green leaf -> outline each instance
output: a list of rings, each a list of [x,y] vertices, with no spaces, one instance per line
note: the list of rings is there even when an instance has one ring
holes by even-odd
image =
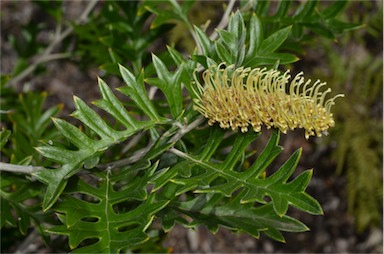
[[[7,142],[9,137],[10,137],[11,133],[11,131],[10,130],[2,129],[0,132],[0,149],[2,149]]]
[[[105,139],[108,138],[115,141],[119,139],[118,135],[102,118],[83,101],[79,98],[75,96],[74,97],[74,102],[76,109],[76,111],[71,115],[73,116],[80,120],[97,134],[101,137]]]
[[[176,0],[167,0],[165,1],[145,1],[144,6],[145,8],[155,14],[157,15],[151,26],[153,28],[165,23],[169,22],[173,20],[178,20],[182,21],[189,26],[190,22],[188,20],[188,10],[192,7],[193,1],[190,3],[183,3],[181,6]]]
[[[201,29],[196,26],[194,26],[195,31],[196,33],[197,39],[200,45],[200,47],[202,50],[202,54],[206,56],[207,56],[211,53],[210,52],[212,46],[212,42],[209,38]]]
[[[279,132],[275,131],[270,138],[266,146],[263,150],[259,155],[257,159],[248,170],[244,171],[241,177],[245,180],[246,179],[252,179],[259,178],[262,173],[263,173],[276,157],[279,153],[280,154],[283,149],[282,147],[278,145],[280,137]]]
[[[320,15],[325,19],[328,19],[336,17],[346,6],[348,3],[348,1],[342,0],[338,0],[334,2],[333,2],[331,6],[330,6],[322,12],[321,13]]]
[[[248,47],[247,57],[252,57],[258,50],[263,40],[263,34],[262,25],[260,19],[255,15],[257,14],[253,14],[251,19],[250,22],[248,32],[249,30],[249,49]]]
[[[291,27],[287,27],[277,31],[267,38],[261,43],[260,48],[258,52],[259,54],[262,53],[269,52],[267,53],[272,53],[278,49],[287,38],[291,30]]]
[[[155,55],[153,53],[153,63],[155,67],[158,78],[147,78],[146,80],[149,84],[154,85],[160,88],[164,94],[166,98],[173,117],[176,118],[179,116],[182,111],[183,107],[183,100],[181,82],[181,75],[183,71],[183,65],[180,66],[177,71],[173,74],[170,73],[163,62]]]
[[[62,165],[55,169],[49,169],[38,171],[33,174],[39,181],[48,184],[43,203],[43,208],[46,212],[56,202],[67,184],[69,178],[80,171],[82,167],[91,168],[97,166],[101,154],[112,145],[122,142],[128,137],[140,130],[155,125],[153,121],[140,122],[132,118],[122,104],[114,95],[107,85],[103,81],[99,80],[99,86],[104,99],[95,102],[95,104],[108,112],[116,119],[124,125],[126,129],[121,131],[111,128],[97,113],[84,103],[81,99],[74,97],[76,109],[73,115],[83,122],[87,126],[100,136],[100,140],[95,140],[91,139],[78,129],[63,120],[54,119],[55,124],[59,130],[73,145],[77,146],[78,150],[76,151],[56,146],[45,146],[36,148],[42,155]],[[127,87],[135,92],[129,96],[136,99],[135,102],[151,114],[150,118],[162,120],[155,110],[146,93],[144,87],[142,73],[137,81],[129,71],[122,67],[122,72],[126,81],[133,82]],[[143,98],[139,97],[143,94]]]
[[[236,11],[235,13],[232,13],[228,24],[228,32],[234,34],[239,42],[243,41],[244,34],[245,28],[244,21],[240,11]]]
[[[294,17],[298,20],[302,20],[307,17],[311,15],[315,9],[315,8],[318,3],[318,1],[316,0],[312,0],[314,1],[307,1],[303,4],[300,5],[300,6],[296,11],[294,15]]]
[[[81,163],[82,158],[80,157],[86,153],[87,152],[82,150],[76,151],[74,151],[68,150],[64,148],[52,146],[43,146],[41,147],[37,147],[36,150],[45,157],[50,159],[56,162],[67,164],[72,164],[72,165]]]
[[[318,23],[313,23],[315,24],[307,24],[307,27],[311,28],[312,31],[319,35],[330,39],[334,39],[335,37],[331,30],[322,24]]]
[[[58,130],[73,144],[77,147],[80,148],[85,149],[89,149],[93,150],[94,145],[95,147],[95,142],[87,136],[81,131],[77,128],[64,120],[56,118],[52,118],[53,121]],[[61,160],[57,160],[55,161],[59,161]]]
[[[171,225],[177,222],[187,227],[195,227],[198,225],[206,225],[211,232],[216,232],[220,224],[221,225],[235,231],[245,232],[257,238],[259,238],[261,232],[278,241],[284,242],[284,238],[279,231],[296,232],[301,232],[309,230],[304,224],[288,216],[279,217],[275,214],[271,205],[263,205],[256,208],[248,204],[241,204],[238,196],[229,201],[223,200],[221,195],[215,194],[204,194],[185,202],[172,202],[170,207],[176,207],[176,210],[188,216],[192,220],[188,222],[174,215],[164,218],[166,225]],[[168,209],[163,212],[167,214],[172,214]]]
[[[278,134],[274,134],[266,148],[260,156],[260,163],[258,158],[249,169],[242,172],[238,172],[234,170],[236,164],[246,148],[258,135],[252,134],[248,134],[237,136],[231,151],[223,162],[219,163],[214,163],[206,158],[202,159],[202,155],[213,153],[204,151],[199,155],[191,155],[183,153],[179,151],[174,153],[188,161],[190,165],[182,169],[178,168],[176,170],[186,171],[191,173],[179,173],[179,177],[174,178],[172,182],[182,185],[182,187],[177,194],[193,189],[197,193],[219,193],[227,197],[231,197],[237,190],[242,189],[239,195],[242,204],[258,202],[263,204],[267,202],[264,199],[266,195],[272,198],[272,205],[278,215],[283,216],[288,208],[289,203],[302,210],[308,212],[321,215],[322,211],[319,205],[312,202],[310,206],[305,205],[300,199],[304,197],[303,181],[295,181],[287,182],[296,167],[300,157],[301,151],[299,150],[292,155],[283,166],[281,166],[272,176],[262,179],[256,177],[261,174],[261,169],[265,169],[271,161],[281,149],[276,144]],[[216,178],[222,178],[226,182],[216,185],[212,184]],[[199,174],[193,174],[191,171],[195,168],[199,168]],[[169,175],[176,167],[170,169]]]
[[[221,62],[230,63],[234,63],[236,58],[236,55],[232,54],[222,43],[216,42],[215,43],[215,49],[221,61]]]
[[[2,173],[0,182],[1,190],[0,188],[1,206],[1,228],[7,225],[17,227],[23,235],[27,234],[30,227],[35,226],[41,232],[44,223],[48,222],[47,220],[48,216],[44,217],[40,215],[40,204],[32,201],[37,200],[42,193],[43,189],[39,183],[29,181],[26,179],[19,176],[6,173]],[[51,213],[46,214],[50,215]]]
[[[228,26],[227,30],[218,30],[218,35],[219,33],[220,38],[215,44],[215,48],[218,55],[221,61],[230,64],[234,63],[237,66],[241,66],[244,59],[245,53],[245,39],[246,37],[244,21],[240,12],[238,11],[232,14],[229,20]]]
[[[185,60],[182,54],[178,51],[174,49],[174,48],[167,45],[167,49],[169,52],[176,65],[180,65],[185,62]]]
[[[151,120],[158,122],[162,122],[162,118],[158,114],[153,104],[150,100],[148,96],[144,86],[143,71],[140,73],[139,77],[135,78],[133,74],[127,69],[121,65],[119,65],[120,71],[123,78],[127,86],[118,88],[119,91],[128,96],[132,98],[140,109],[147,115],[149,116]]]
[[[53,170],[49,169],[37,171],[38,172],[33,173],[33,176],[40,181],[48,185],[44,198],[43,203],[43,211],[48,211],[57,200],[66,186],[67,184],[66,176],[72,175],[78,172],[82,168],[77,168],[69,164],[65,164],[60,168]]]
[[[270,2],[268,1],[257,1],[256,4],[255,8],[253,9],[255,9],[255,13],[259,14],[258,15],[262,14],[265,15],[268,11],[269,5],[270,7]]]
[[[168,231],[177,223],[193,228],[199,225],[205,225],[213,232],[217,231],[219,226],[223,226],[235,231],[245,232],[257,238],[261,232],[278,241],[285,242],[281,231],[294,232],[300,232],[309,230],[304,224],[286,215],[287,209],[291,205],[303,211],[313,214],[322,214],[322,210],[318,202],[304,192],[312,175],[312,170],[305,171],[293,180],[289,181],[299,161],[301,150],[296,151],[281,167],[268,177],[264,177],[264,172],[282,150],[278,145],[279,139],[279,132],[275,130],[265,148],[249,168],[239,168],[239,162],[241,164],[246,150],[259,134],[251,132],[235,136],[231,139],[226,140],[224,131],[219,128],[212,128],[205,145],[198,154],[194,155],[175,150],[170,150],[176,155],[185,160],[176,164],[159,177],[152,181],[155,185],[153,190],[157,192],[159,200],[171,200],[170,206],[159,212],[159,216],[163,219],[164,230]],[[226,144],[231,144],[231,150],[223,155],[223,161],[217,158],[222,152],[218,148],[226,148]],[[174,197],[186,193],[187,200],[181,201]],[[181,214],[187,215],[190,220],[186,221]],[[266,201],[266,196],[270,197],[270,201]]]
[[[290,4],[291,6],[291,1],[279,1],[278,4],[278,6],[276,14],[275,13],[274,18],[281,18],[287,15],[287,14],[289,10]]]
[[[251,67],[256,67],[264,65],[274,65],[277,61],[281,64],[287,64],[295,62],[299,60],[299,58],[294,55],[285,53],[271,53],[269,54],[263,53],[263,55],[256,55],[251,58],[247,59],[244,63],[244,65]]]
[[[57,137],[58,133],[55,128],[54,129],[50,118],[59,113],[62,107],[61,104],[45,109],[43,107],[47,95],[46,93],[36,92],[25,93],[17,95],[9,92],[1,95],[7,97],[5,101],[2,96],[2,107],[5,109],[13,109],[7,114],[12,124],[12,135],[8,137],[12,146],[5,146],[2,150],[3,154],[9,158],[11,163],[16,164],[24,163],[28,161],[34,164],[38,164],[42,165],[41,158],[33,148],[42,140],[49,140]],[[48,163],[43,162],[43,165],[47,165]]]
[[[103,99],[94,102],[95,105],[104,110],[110,114],[121,123],[124,125],[128,132],[134,132],[134,130],[143,125],[130,116],[128,112],[124,107],[120,101],[118,100],[109,87],[102,79],[99,79],[99,88],[101,92]]]
[[[147,241],[149,236],[144,232],[152,221],[155,213],[167,205],[168,201],[155,201],[155,194],[146,195],[146,183],[153,174],[158,164],[143,168],[144,175],[141,177],[135,174],[130,174],[131,170],[125,170],[126,173],[124,181],[131,183],[125,187],[120,185],[121,179],[121,175],[113,176],[109,170],[99,175],[101,179],[97,187],[92,186],[80,179],[71,183],[66,190],[62,201],[56,204],[54,208],[58,213],[60,220],[64,225],[52,227],[48,230],[50,233],[68,235],[70,248],[74,249],[73,253],[118,253],[124,248],[131,248]],[[81,247],[78,246],[86,239],[96,239],[97,241],[91,244],[85,244]],[[87,197],[87,199],[78,199],[70,194],[81,193]]]

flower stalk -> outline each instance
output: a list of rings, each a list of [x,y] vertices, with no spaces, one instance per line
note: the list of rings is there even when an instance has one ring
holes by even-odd
[[[336,98],[345,96],[341,93],[327,100],[326,95],[331,92],[330,87],[324,91],[320,90],[327,83],[318,80],[312,84],[310,79],[305,82],[302,71],[295,76],[289,84],[290,77],[289,70],[282,75],[278,70],[262,68],[235,68],[233,64],[227,67],[223,63],[217,66],[213,65],[202,74],[204,85],[200,83],[195,71],[194,77],[196,86],[194,86],[196,95],[194,108],[208,119],[209,126],[218,123],[221,128],[235,130],[239,128],[242,132],[247,132],[250,126],[256,132],[260,132],[263,124],[268,128],[279,128],[283,133],[298,128],[304,128],[306,139],[315,135],[319,137],[327,133],[328,128],[335,125],[333,115],[330,111]]]

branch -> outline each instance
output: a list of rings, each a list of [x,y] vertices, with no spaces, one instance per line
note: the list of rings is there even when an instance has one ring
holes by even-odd
[[[190,158],[187,154],[175,148],[170,148],[169,151],[170,152],[176,155],[181,158],[188,159],[186,158]]]
[[[18,245],[18,249],[14,252],[18,254],[25,253],[35,253],[37,252],[39,247],[37,243],[36,239],[40,237],[39,233],[36,228],[33,228],[32,230],[24,240],[19,244]],[[41,242],[40,238],[38,242]]]
[[[57,44],[64,40],[68,35],[72,33],[73,29],[70,25],[64,32],[60,33],[61,29],[60,24],[56,29],[55,37],[50,44],[41,55],[37,57],[29,67],[25,69],[21,73],[10,80],[7,84],[7,86],[11,86],[18,83],[30,74],[36,69],[39,64],[53,60],[67,57],[71,54],[67,53],[57,54],[51,54]],[[78,20],[75,21],[76,24],[80,24],[86,20],[89,14],[96,4],[97,4],[98,0],[91,0],[88,5]]]
[[[44,167],[36,166],[29,166],[15,165],[13,164],[0,162],[0,171],[12,172],[13,173],[31,174],[41,170],[42,170],[46,169]]]
[[[150,149],[151,148],[153,144],[151,144],[146,147],[137,151],[136,153],[131,156],[127,158],[109,163],[104,165],[100,165],[96,166],[97,169],[104,170],[109,170],[129,165],[134,163],[138,161],[144,157]]]
[[[226,27],[228,25],[229,19],[230,14],[233,9],[234,5],[236,2],[236,0],[230,0],[227,8],[224,14],[223,15],[221,20],[217,27],[212,33],[209,37],[211,40],[215,40],[218,36],[218,32],[217,31],[218,29],[222,29]],[[193,36],[198,50],[198,54],[202,54],[202,50],[198,41],[195,37],[194,30],[193,32]],[[204,67],[200,65],[197,69],[197,72],[202,72],[200,71],[204,70]]]
[[[179,131],[170,139],[169,143],[174,143],[181,139],[184,135],[195,128],[199,125],[204,121],[204,117],[201,116],[198,118],[190,124],[188,125],[181,125]]]
[[[217,38],[218,34],[217,30],[220,29],[222,29],[226,27],[229,21],[229,17],[232,10],[236,1],[237,0],[230,0],[227,8],[224,14],[223,14],[222,18],[220,22],[214,31],[210,36],[211,41],[212,40],[214,40]]]
[[[134,163],[138,161],[143,158],[152,147],[154,143],[150,143],[147,147],[144,148],[139,150],[131,156],[127,158],[109,163],[104,165],[100,165],[96,166],[98,169],[102,170],[106,170],[106,169],[110,170],[116,168],[129,165]],[[195,128],[204,121],[204,117],[201,116],[198,118],[190,124],[188,125],[184,125],[178,124],[179,128],[178,132],[167,142],[170,143],[175,143],[179,140],[187,133]],[[164,132],[163,137],[167,136],[166,132],[165,134]],[[173,149],[172,147],[170,150]]]

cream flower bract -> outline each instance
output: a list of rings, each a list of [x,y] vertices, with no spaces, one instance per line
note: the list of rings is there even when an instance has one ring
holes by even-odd
[[[327,100],[324,98],[331,91],[330,87],[324,91],[320,91],[325,84],[317,81],[311,85],[311,79],[305,82],[302,72],[296,75],[289,84],[290,77],[289,70],[283,74],[276,70],[271,70],[256,68],[252,69],[240,67],[235,69],[233,64],[227,67],[224,64],[212,66],[204,72],[202,76],[204,84],[200,83],[195,73],[195,90],[196,96],[194,108],[208,119],[208,123],[212,125],[217,122],[222,129],[230,128],[235,131],[238,127],[243,132],[247,132],[250,127],[256,132],[260,132],[262,124],[269,128],[274,127],[280,129],[283,133],[296,128],[305,128],[305,137],[317,135],[319,137],[335,124],[332,113],[330,111],[335,99],[345,95],[339,94]]]

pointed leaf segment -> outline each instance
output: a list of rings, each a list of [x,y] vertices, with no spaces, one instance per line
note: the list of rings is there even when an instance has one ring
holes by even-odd
[[[89,137],[76,127],[66,121],[59,119],[53,119],[54,123],[59,130],[77,149],[77,151],[55,146],[45,146],[36,148],[42,155],[62,165],[58,169],[49,169],[36,172],[33,174],[38,180],[47,184],[48,186],[43,203],[43,209],[46,211],[55,203],[67,184],[67,179],[81,170],[86,163],[85,167],[90,167],[95,163],[88,163],[91,161],[98,161],[98,156],[106,149],[114,144],[119,143],[140,130],[152,127],[156,124],[164,123],[165,118],[160,117],[146,93],[142,74],[136,79],[130,71],[121,66],[120,68],[123,78],[128,85],[119,90],[131,97],[138,106],[151,119],[147,121],[138,121],[131,116],[104,81],[99,78],[99,87],[102,95],[102,99],[95,102],[95,105],[109,113],[119,122],[124,126],[125,130],[115,130],[91,108],[78,97],[74,97],[74,101],[76,110],[72,115],[77,118],[100,137],[97,141]]]
[[[112,175],[109,170],[99,175],[100,180],[97,188],[89,184],[78,178],[69,185],[63,196],[63,201],[56,204],[54,208],[58,213],[58,217],[66,225],[56,226],[48,230],[52,233],[67,235],[69,238],[69,245],[71,249],[74,249],[73,253],[119,253],[124,248],[131,248],[145,241],[149,238],[145,231],[152,221],[155,213],[167,205],[168,201],[156,201],[154,194],[147,195],[145,187],[148,180],[153,174],[158,164],[150,165],[150,164],[140,169],[145,172],[143,176],[139,177],[135,174]],[[87,239],[93,239],[97,241],[93,244],[90,244],[83,247],[78,246]],[[81,193],[87,199],[78,199],[70,194]],[[131,182],[127,187],[121,187],[122,180]],[[129,172],[139,169],[132,168]]]
[[[155,187],[152,191],[157,191],[161,188],[159,195],[165,198],[169,198],[193,191],[193,198],[184,202],[175,200],[171,202],[168,208],[161,212],[165,231],[170,230],[176,222],[189,227],[193,227],[200,224],[205,225],[213,232],[217,231],[219,224],[234,230],[246,232],[256,237],[262,232],[274,239],[283,242],[284,238],[280,231],[297,232],[309,230],[304,224],[286,215],[289,204],[310,214],[323,214],[322,210],[318,202],[305,192],[312,174],[312,170],[307,170],[291,181],[289,180],[298,163],[301,154],[301,150],[296,151],[277,171],[269,176],[265,177],[265,171],[282,149],[278,144],[279,138],[279,132],[275,131],[264,149],[252,165],[244,170],[238,170],[238,163],[244,155],[245,151],[252,141],[256,139],[259,134],[249,133],[237,136],[233,144],[232,149],[220,163],[212,158],[217,152],[218,148],[224,139],[224,132],[217,128],[213,127],[205,147],[199,154],[195,155],[188,154],[176,149],[170,151],[185,160],[169,169],[167,173],[154,180]],[[164,179],[169,179],[175,185],[164,185]],[[193,221],[186,221],[179,213],[189,216]]]

